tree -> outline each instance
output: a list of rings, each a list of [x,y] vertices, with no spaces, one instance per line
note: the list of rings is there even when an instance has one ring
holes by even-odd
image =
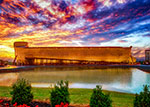
[[[54,90],[53,88],[51,92],[50,95],[51,93],[50,99],[52,107],[55,107],[55,105],[60,105],[61,103],[68,104],[70,103],[69,93],[68,88],[68,81],[63,82],[62,79],[61,81],[57,83],[54,87]]]
[[[12,104],[18,103],[16,104],[20,105],[25,104],[29,104],[32,100],[33,99],[33,95],[31,91],[31,87],[32,88],[30,83],[24,79],[19,79],[14,85],[13,83],[12,89],[13,89],[10,93],[12,96]]]
[[[98,86],[98,84],[94,90],[93,88],[93,92],[90,99],[90,107],[112,107],[112,100],[111,100],[109,95],[105,95],[102,91],[101,87]]]
[[[134,103],[134,107],[150,107],[150,95],[149,86],[145,85],[144,88],[143,92],[140,92],[139,96],[137,93],[135,96]]]

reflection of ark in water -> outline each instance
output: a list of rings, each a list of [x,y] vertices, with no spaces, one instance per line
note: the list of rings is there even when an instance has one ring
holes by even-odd
[[[26,42],[16,42],[14,43],[15,53],[15,57],[14,61],[17,65],[21,64],[22,65],[37,65],[56,64],[130,64],[135,62],[136,61],[135,58],[132,57],[131,52],[131,48],[133,47],[28,47],[28,43]]]

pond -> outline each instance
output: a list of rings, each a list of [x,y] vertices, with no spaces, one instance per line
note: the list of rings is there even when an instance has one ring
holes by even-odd
[[[51,86],[58,81],[62,80],[66,80],[69,81],[69,87],[72,88],[95,88],[97,84],[98,85],[101,85],[103,89],[107,90],[123,92],[130,93],[138,93],[143,90],[143,85],[148,84],[146,85],[150,85],[150,73],[144,72],[143,71],[136,68],[126,67],[37,67],[30,70],[20,70],[17,72],[4,73],[0,73],[0,86],[11,86],[16,80],[20,78],[24,78],[30,81],[33,87],[49,87]]]

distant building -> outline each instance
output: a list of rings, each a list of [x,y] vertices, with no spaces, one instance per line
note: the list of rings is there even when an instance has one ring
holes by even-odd
[[[132,57],[131,50],[132,47],[28,47],[28,43],[26,42],[15,42],[14,45],[15,52],[15,56],[14,63],[18,65],[42,65],[61,64],[131,64],[137,61],[136,60],[136,59]]]
[[[146,62],[150,63],[150,50],[145,50],[145,62]]]

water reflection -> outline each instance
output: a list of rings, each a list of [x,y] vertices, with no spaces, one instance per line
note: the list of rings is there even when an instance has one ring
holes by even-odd
[[[111,67],[113,68],[107,67],[98,68],[92,67],[83,68],[79,67],[63,67],[65,68],[59,67],[55,68],[55,67],[52,68],[48,67],[45,67],[41,68],[34,68],[33,70],[23,71],[22,71],[18,73],[1,73],[0,76],[1,80],[0,80],[0,85],[5,85],[8,83],[7,82],[11,84],[17,80],[17,78],[24,78],[28,80],[32,83],[32,86],[39,87],[48,87],[52,84],[55,83],[60,80],[68,80],[70,83],[70,87],[73,88],[95,88],[96,85],[102,85],[103,89],[118,91],[125,92],[134,93],[139,92],[143,89],[143,85],[145,84],[149,84],[150,86],[150,74],[142,71],[138,69],[134,68],[117,68]],[[5,80],[4,77],[7,78],[7,77],[9,78]],[[3,81],[3,84],[1,84],[2,83]]]
[[[111,68],[91,69],[73,68],[75,69],[69,68],[50,68],[37,68],[35,69],[27,72],[25,71],[20,73],[19,77],[21,78],[25,78],[31,81],[32,82],[36,82],[53,83],[60,80],[67,80],[72,83],[102,83],[106,84],[115,83],[119,81],[120,83],[125,84],[131,83],[132,72],[130,71],[133,69],[129,68],[123,68],[125,69],[119,68]]]
[[[19,76],[19,73],[1,73],[0,76],[0,86],[10,86],[15,82],[16,82]]]
[[[132,87],[131,87],[134,93],[134,91],[135,91],[139,93],[141,90],[142,92],[143,86],[144,85],[149,84],[150,86],[150,77],[149,79],[150,75],[150,74],[142,71],[138,69],[133,69],[132,72],[132,76],[133,74],[132,79]]]

